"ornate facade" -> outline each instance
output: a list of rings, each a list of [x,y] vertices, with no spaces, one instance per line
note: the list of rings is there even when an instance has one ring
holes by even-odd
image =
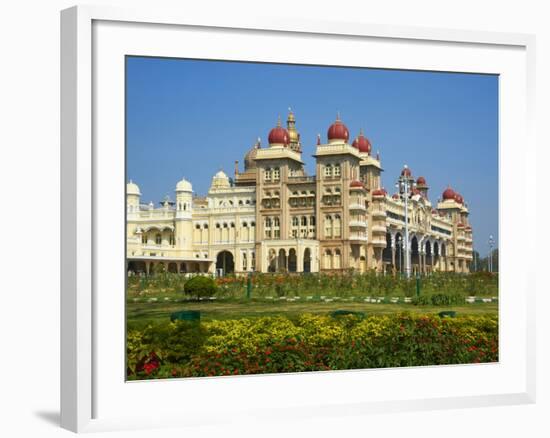
[[[233,179],[221,171],[214,175],[207,197],[194,197],[191,183],[184,179],[176,184],[174,202],[167,198],[158,206],[141,203],[139,187],[131,181],[127,185],[127,262],[129,271],[150,273],[159,268],[174,272],[300,272],[336,271],[352,269],[356,271],[400,272],[404,270],[405,201],[403,193],[388,194],[381,184],[381,156],[371,154],[372,145],[362,131],[350,144],[348,129],[338,117],[328,130],[325,144],[318,135],[314,156],[316,160],[316,175],[307,175],[301,158],[302,146],[294,115],[291,111],[284,128],[279,121],[268,135],[268,147],[262,147],[259,140],[244,156],[244,171],[240,171],[237,160]],[[413,272],[449,271],[469,272],[473,251],[469,212],[463,197],[448,186],[434,208],[428,197],[428,186],[425,177],[414,178],[410,169],[405,167],[400,175],[410,183],[411,189],[407,199],[408,209],[409,247]]]

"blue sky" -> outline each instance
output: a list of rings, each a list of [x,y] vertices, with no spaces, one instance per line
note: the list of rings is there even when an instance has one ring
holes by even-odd
[[[221,168],[231,177],[236,159],[242,168],[243,156],[259,136],[263,147],[267,146],[267,136],[279,116],[285,121],[289,106],[295,114],[297,128],[301,135],[304,162],[309,173],[314,174],[314,152],[317,133],[326,141],[326,130],[339,112],[353,139],[362,127],[373,146],[373,154],[379,149],[384,171],[382,175],[383,184],[391,194],[403,164],[408,164],[415,176],[425,176],[430,187],[429,196],[434,204],[448,184],[464,196],[471,212],[470,217],[474,231],[474,247],[484,256],[488,250],[487,240],[491,233],[498,238],[498,76],[487,75],[250,63],[129,57],[126,72],[127,107],[127,176],[140,186],[143,202],[157,202],[167,195],[174,197],[175,184],[183,177],[191,181],[195,192],[203,196],[207,192],[212,175]]]

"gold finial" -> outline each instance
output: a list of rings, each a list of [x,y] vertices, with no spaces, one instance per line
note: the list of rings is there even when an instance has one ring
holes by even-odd
[[[288,108],[289,114],[288,112],[287,123],[290,127],[291,123],[293,127],[295,121],[295,117],[293,112],[290,106]]]
[[[277,126],[277,127],[281,127],[281,119],[280,115],[278,115]]]
[[[257,137],[257,141],[255,145],[255,146],[257,149],[261,147],[261,138],[259,137]]]
[[[336,120],[339,121],[340,121],[340,112],[338,109],[337,114]]]
[[[360,131],[359,136],[364,136],[363,129],[364,128],[360,128]]]
[[[321,143],[321,136],[318,132],[317,137],[317,145],[320,145]]]

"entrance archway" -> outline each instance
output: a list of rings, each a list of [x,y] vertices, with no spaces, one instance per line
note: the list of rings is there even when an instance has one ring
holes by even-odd
[[[288,261],[288,271],[291,272],[297,272],[297,258],[296,251],[295,249],[291,249],[289,250]]]
[[[216,264],[216,270],[223,269],[223,275],[234,273],[234,258],[232,253],[228,251],[222,251],[217,255]]]
[[[286,252],[283,248],[279,250],[278,261],[278,270],[286,272],[288,270],[287,261],[287,257]]]
[[[419,266],[420,262],[419,257],[419,247],[418,240],[416,236],[414,236],[411,241],[411,264]]]

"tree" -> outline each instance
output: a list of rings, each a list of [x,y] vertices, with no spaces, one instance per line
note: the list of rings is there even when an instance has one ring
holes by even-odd
[[[499,270],[499,252],[498,248],[492,250],[492,271],[494,272],[498,272]],[[478,271],[489,271],[489,256],[479,259],[478,266]]]
[[[214,295],[217,291],[217,287],[215,281],[211,277],[203,276],[196,276],[188,280],[184,285],[184,292],[186,295],[195,296],[197,300],[203,297],[209,297]]]

